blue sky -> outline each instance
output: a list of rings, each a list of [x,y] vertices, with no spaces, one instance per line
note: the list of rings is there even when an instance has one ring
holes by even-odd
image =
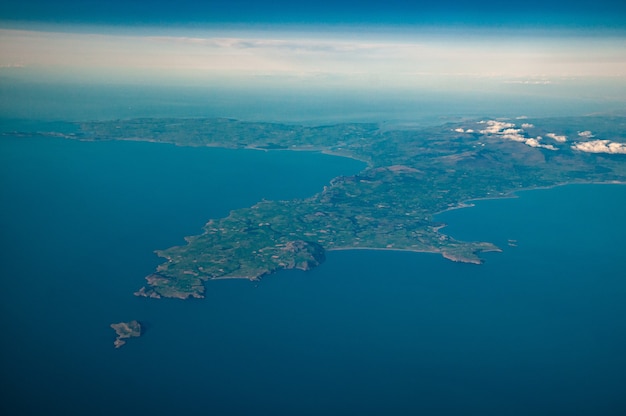
[[[422,1],[400,0],[364,0],[358,1],[336,0],[319,0],[312,2],[302,2],[290,0],[236,0],[202,1],[180,0],[175,1],[157,0],[3,0],[0,4],[0,21],[38,21],[64,23],[133,24],[182,24],[191,22],[212,23],[365,23],[388,24],[399,23],[509,25],[611,26],[618,27],[626,24],[626,2],[622,0],[521,0],[498,1],[436,0]]]

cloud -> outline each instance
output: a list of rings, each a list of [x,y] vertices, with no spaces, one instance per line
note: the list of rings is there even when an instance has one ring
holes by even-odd
[[[563,135],[557,135],[554,133],[547,133],[546,136],[560,143],[566,142],[567,141],[567,137]]]
[[[530,128],[534,128],[535,126],[533,124],[529,123],[523,123],[522,126],[522,128],[526,129]]]
[[[514,127],[515,125],[512,123],[502,122],[494,120],[490,120],[486,121],[480,121],[479,124],[487,124],[487,128],[479,131],[482,134],[496,134],[501,133],[501,131],[505,129]]]
[[[201,46],[209,49],[226,50],[284,50],[291,53],[313,52],[332,53],[346,53],[360,51],[374,50],[390,46],[383,43],[374,43],[351,41],[341,41],[317,39],[244,38],[232,37],[213,37],[207,38],[185,37],[159,36],[145,37],[157,43],[171,43],[180,45]]]
[[[443,33],[417,30],[411,34],[403,30],[376,31],[339,29],[335,31],[269,28],[263,29],[237,29],[217,26],[204,31],[179,29],[149,31],[108,28],[104,33],[98,28],[82,28],[80,32],[54,32],[0,29],[0,66],[19,62],[29,67],[60,72],[75,69],[107,78],[127,71],[140,74],[142,80],[150,75],[187,82],[201,82],[217,80],[256,82],[259,76],[280,82],[284,79],[299,80],[322,86],[417,88],[455,91],[462,86],[462,91],[501,91],[503,82],[526,84],[541,84],[579,77],[615,77],[623,85],[626,81],[626,53],[623,47],[623,39],[604,39],[600,49],[595,37],[563,40],[541,35],[528,36],[523,43],[518,36],[498,36],[480,31],[473,33]],[[484,129],[494,131],[503,127],[493,124]]]
[[[515,128],[515,124],[493,120],[489,120],[487,121],[480,121],[479,124],[486,124],[488,127],[480,131],[480,133],[504,139],[522,143],[535,148],[541,148],[555,151],[558,150],[554,145],[546,145],[541,143],[542,137],[538,136],[535,138],[528,137],[522,128]],[[526,123],[521,126],[527,126],[535,127],[531,124],[526,124]]]
[[[623,143],[613,142],[609,140],[595,140],[593,141],[583,142],[574,144],[571,149],[573,149],[589,153],[596,153],[619,154],[626,154],[626,144]]]
[[[539,136],[536,138],[530,138],[525,141],[525,144],[531,147],[539,148],[543,148],[554,151],[558,150],[555,146],[551,145],[545,145],[540,143],[541,137]]]
[[[578,132],[578,136],[580,137],[587,138],[595,137],[594,136],[591,131],[587,131],[589,130],[586,131]]]
[[[525,144],[532,147],[539,147],[540,145],[539,140],[538,140],[535,138],[530,138],[526,140],[525,139]]]
[[[514,141],[523,142],[526,140],[526,136],[525,138],[522,134],[520,134],[521,130],[509,129],[510,133],[505,133],[501,135],[502,138]]]

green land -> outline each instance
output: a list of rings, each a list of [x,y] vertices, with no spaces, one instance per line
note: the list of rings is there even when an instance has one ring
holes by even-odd
[[[458,241],[440,232],[443,224],[433,221],[434,214],[461,206],[474,199],[503,197],[517,190],[571,183],[607,182],[626,182],[626,117],[590,116],[586,117],[504,120],[472,120],[414,129],[382,127],[376,124],[349,123],[317,127],[269,123],[247,122],[228,119],[175,119],[153,118],[80,123],[78,132],[65,137],[84,140],[135,140],[174,143],[178,145],[261,149],[271,151],[299,150],[324,152],[362,160],[368,166],[357,175],[335,178],[318,193],[302,200],[262,201],[251,207],[232,211],[227,217],[208,221],[202,234],[185,238],[188,244],[157,251],[166,261],[147,277],[147,285],[136,292],[140,297],[202,298],[207,280],[225,278],[245,278],[253,280],[282,269],[310,269],[323,262],[327,250],[350,249],[387,249],[438,253],[455,262],[481,263],[480,252],[500,250],[492,243]]]

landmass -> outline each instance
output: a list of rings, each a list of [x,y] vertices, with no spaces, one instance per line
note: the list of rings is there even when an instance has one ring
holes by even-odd
[[[412,129],[367,123],[347,123],[325,126],[311,126],[250,122],[227,119],[180,119],[152,118],[79,123],[77,132],[65,137],[83,140],[136,140],[172,143],[179,145],[258,149],[269,151],[303,150],[323,152],[357,159],[366,163],[365,169],[355,175],[336,177],[318,193],[306,199],[283,201],[261,201],[251,207],[232,211],[227,217],[209,220],[202,234],[185,238],[187,244],[156,251],[166,261],[147,277],[147,285],[137,290],[136,295],[157,298],[203,298],[207,280],[227,278],[257,279],[282,269],[311,269],[324,261],[326,251],[346,249],[379,249],[437,253],[453,261],[478,264],[482,262],[481,252],[500,250],[493,243],[459,241],[441,232],[444,225],[434,220],[436,213],[467,206],[470,200],[505,197],[518,190],[553,186],[562,184],[599,182],[606,183],[626,182],[626,117],[610,116],[497,119],[485,118]]]
[[[114,323],[109,326],[116,331],[117,337],[114,343],[115,348],[119,348],[124,345],[125,345],[126,341],[125,340],[132,337],[137,337],[141,336],[141,325],[136,319],[131,321],[127,322]]]

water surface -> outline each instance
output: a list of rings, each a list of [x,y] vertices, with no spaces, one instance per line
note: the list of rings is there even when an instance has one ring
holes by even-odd
[[[257,283],[241,280],[222,280],[209,283],[206,299],[189,301],[140,299],[131,295],[160,261],[151,251],[182,243],[182,236],[197,233],[208,218],[226,215],[230,209],[250,205],[259,200],[310,196],[336,175],[355,173],[364,166],[359,162],[317,154],[185,148],[153,143],[113,142],[78,142],[56,139],[2,137],[0,144],[1,308],[3,413],[10,414],[201,414],[242,415],[345,414],[622,415],[626,409],[626,302],[626,263],[621,236],[626,228],[626,186],[572,186],[520,193],[520,198],[478,202],[474,208],[452,211],[438,217],[451,225],[444,230],[457,238],[492,241],[504,248],[503,253],[487,253],[482,266],[453,263],[433,254],[371,251],[330,252],[324,264],[311,272],[285,271]],[[116,351],[109,323],[139,318],[148,330]]]

